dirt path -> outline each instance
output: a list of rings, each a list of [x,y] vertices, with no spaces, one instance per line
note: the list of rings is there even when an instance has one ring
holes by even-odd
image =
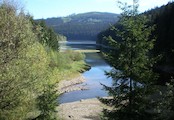
[[[99,117],[103,108],[103,105],[98,101],[99,100],[95,98],[93,99],[88,99],[75,102],[67,103],[62,104],[57,108],[59,117],[64,120],[100,120],[100,117]]]

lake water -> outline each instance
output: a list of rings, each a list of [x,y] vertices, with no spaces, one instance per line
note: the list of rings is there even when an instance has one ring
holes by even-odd
[[[78,85],[82,85],[88,88],[87,90],[78,91],[74,91],[66,93],[65,93],[59,97],[59,103],[64,103],[78,101],[82,99],[94,98],[99,97],[104,97],[108,96],[107,92],[104,90],[103,89],[103,85],[102,87],[101,83],[106,85],[111,86],[112,81],[111,78],[107,78],[107,76],[105,76],[105,71],[110,71],[111,69],[111,68],[105,61],[99,53],[85,53],[86,57],[85,60],[90,66],[91,64],[91,68],[90,70],[83,73],[83,75],[86,79],[86,82],[83,83]],[[95,42],[91,41],[80,42],[78,41],[75,41],[71,42],[67,42],[66,45],[70,47],[74,50],[85,50],[87,49],[94,50],[96,49],[96,45]],[[62,49],[66,49],[68,48],[64,48]]]

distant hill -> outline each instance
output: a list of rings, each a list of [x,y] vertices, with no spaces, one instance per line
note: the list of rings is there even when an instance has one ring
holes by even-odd
[[[104,30],[110,26],[110,24],[115,24],[118,20],[118,14],[109,13],[101,12],[88,12],[90,13],[74,14],[64,17],[50,18],[44,19],[47,25],[51,27],[55,30],[55,32],[65,35],[68,39],[69,40],[96,40],[97,38],[97,34]]]

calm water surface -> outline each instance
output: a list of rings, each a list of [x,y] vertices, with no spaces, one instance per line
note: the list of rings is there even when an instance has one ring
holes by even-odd
[[[112,81],[111,78],[107,78],[107,76],[105,76],[105,71],[110,71],[111,69],[111,68],[104,60],[99,53],[85,53],[86,56],[85,61],[92,66],[90,70],[83,73],[83,75],[86,79],[86,82],[82,83],[84,84],[80,84],[78,85],[82,85],[88,88],[88,90],[78,91],[74,91],[67,93],[65,93],[59,97],[59,103],[64,103],[78,101],[82,99],[94,98],[99,97],[103,97],[107,96],[107,93],[103,88],[101,84],[101,83],[106,85],[110,86]],[[92,50],[93,48],[95,51],[96,47],[95,42],[91,41],[79,42],[80,41],[76,41],[72,42],[67,42],[66,45],[71,47],[71,48],[75,50],[80,49],[85,50],[83,49],[88,49]]]

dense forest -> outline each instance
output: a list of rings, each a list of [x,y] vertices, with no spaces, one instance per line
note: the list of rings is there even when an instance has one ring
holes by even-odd
[[[161,59],[158,62],[157,66],[157,71],[165,74],[161,76],[165,77],[171,78],[168,76],[170,76],[174,74],[172,71],[173,71],[173,67],[172,66],[174,65],[173,60],[174,62],[174,51],[173,53],[174,47],[174,33],[173,35],[174,27],[174,3],[172,2],[173,3],[169,3],[158,8],[155,8],[151,10],[141,14],[139,15],[145,15],[149,17],[150,21],[148,24],[151,25],[155,25],[155,30],[151,33],[151,37],[155,37],[157,38],[155,42],[153,50],[150,52],[155,56],[161,55]],[[98,48],[102,50],[105,50],[109,48],[107,48],[108,42],[105,38],[108,36],[111,36],[119,41],[120,39],[111,28],[108,29],[98,34],[98,37],[97,44],[104,45]],[[116,23],[115,26],[120,29],[122,29],[120,25]]]
[[[108,13],[92,12],[88,12],[90,13],[77,14],[73,14],[66,17],[50,18],[48,18],[44,20],[48,26],[53,27],[53,30],[54,28],[55,32],[60,33],[66,36],[68,40],[94,40],[94,41],[98,38],[96,37],[99,32],[107,28],[112,24],[114,24],[117,20],[118,22],[118,14]]]
[[[174,99],[174,87],[173,74],[169,74],[170,78],[167,82],[165,77],[163,80],[165,84],[159,84],[158,78],[161,72],[156,73],[153,69],[157,66],[164,65],[170,68],[173,68],[172,63],[173,59],[172,55],[173,49],[173,36],[172,32],[174,28],[172,24],[173,24],[173,13],[174,3],[169,3],[165,6],[158,9],[154,9],[152,16],[150,13],[138,14],[138,0],[134,0],[132,5],[125,4],[121,2],[118,2],[122,11],[121,18],[116,25],[105,31],[98,36],[101,41],[97,42],[104,45],[100,47],[103,47],[106,49],[104,54],[106,59],[110,64],[113,67],[111,71],[105,73],[107,76],[112,78],[113,82],[111,86],[103,85],[104,89],[109,93],[110,98],[98,98],[103,103],[110,108],[103,109],[102,120],[174,120],[174,105],[173,107]],[[172,70],[166,72],[174,72]]]
[[[154,50],[155,54],[162,54],[163,56],[163,62],[168,64],[169,65],[174,65],[174,63],[171,61],[174,61],[174,56],[173,52],[174,48],[174,33],[173,35],[174,27],[174,3],[172,2],[173,3],[168,3],[168,4],[159,8],[156,8],[150,11],[145,12],[144,14],[150,17],[153,25],[154,23],[156,26],[155,30],[152,35],[157,37]]]
[[[67,39],[66,37],[55,33],[52,28],[47,27],[43,21],[39,22],[34,21],[30,15],[26,15],[21,9],[17,7],[15,3],[6,1],[1,1],[0,4],[0,69],[0,120],[29,120],[33,119],[42,120],[56,120],[57,118],[56,111],[56,107],[58,104],[57,100],[59,93],[56,88],[57,84],[60,80],[67,79],[79,74],[78,70],[79,71],[83,70],[85,65],[84,61],[84,55],[76,52],[71,51],[59,52],[59,41]]]

